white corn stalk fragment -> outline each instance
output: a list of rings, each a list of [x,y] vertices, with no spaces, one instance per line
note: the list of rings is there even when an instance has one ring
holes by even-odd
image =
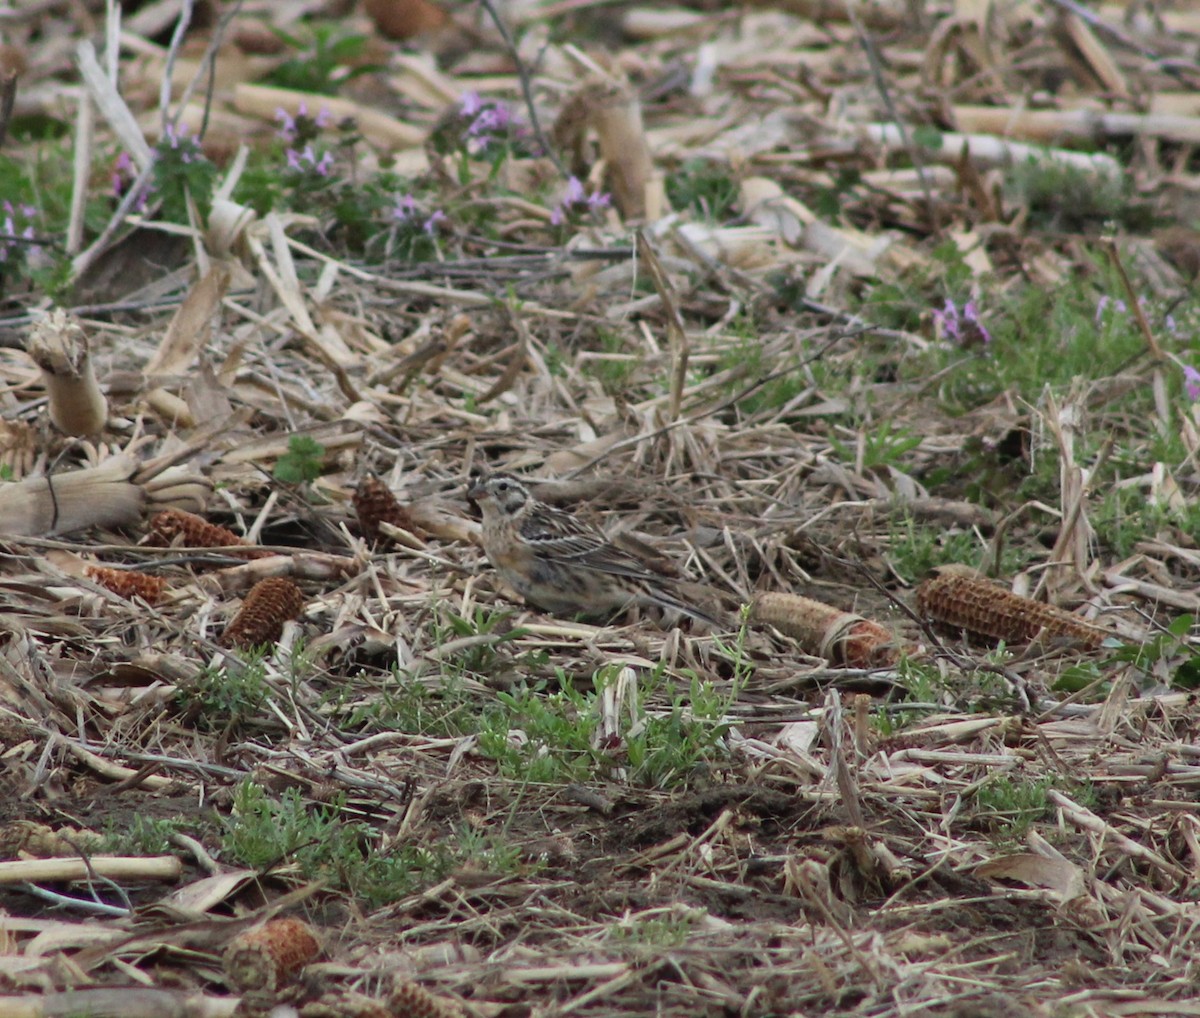
[[[0,485],[0,535],[29,537],[68,533],[94,526],[126,526],[139,522],[146,508],[178,508],[194,511],[202,507],[210,489],[209,481],[183,467],[171,467],[144,481],[136,477],[141,460],[133,455],[125,453],[111,457],[99,466],[47,476],[31,477],[19,483]]]
[[[33,324],[27,343],[27,353],[41,371],[49,400],[49,416],[55,427],[65,434],[77,437],[95,436],[102,430],[107,420],[108,404],[97,383],[91,360],[88,337],[79,319],[59,308]]]

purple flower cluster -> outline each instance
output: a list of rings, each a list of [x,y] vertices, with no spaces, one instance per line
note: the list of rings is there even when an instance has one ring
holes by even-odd
[[[556,226],[563,225],[572,212],[583,210],[588,211],[610,207],[612,197],[606,192],[588,194],[582,182],[576,176],[570,176],[557,205],[551,212],[551,223]]]
[[[1200,400],[1200,371],[1188,364],[1181,364],[1184,373],[1185,387],[1188,397],[1193,401]]]
[[[33,254],[40,251],[40,246],[29,242],[35,238],[34,221],[37,209],[28,205],[16,205],[5,199],[0,205],[0,263],[8,262],[10,255],[18,255],[22,253]]]
[[[409,194],[398,197],[392,211],[392,219],[399,223],[412,223],[422,220],[421,229],[431,237],[435,235],[437,228],[437,224],[447,219],[446,214],[441,210],[435,210],[427,216],[420,208],[415,198]]]
[[[507,140],[514,125],[513,118],[507,107],[497,102],[483,100],[477,92],[469,91],[460,98],[457,111],[461,119],[467,122],[465,137],[467,152],[471,155],[478,155],[486,151],[495,143]]]
[[[329,149],[318,155],[309,139],[333,123],[333,115],[327,107],[322,106],[315,116],[310,117],[307,105],[303,100],[298,106],[294,117],[281,107],[275,110],[275,119],[280,125],[277,134],[287,145],[285,155],[287,168],[295,172],[302,173],[310,170],[323,177],[329,176],[333,166],[333,156]]]
[[[288,168],[297,172],[303,172],[307,169],[312,169],[319,176],[328,176],[332,168],[333,162],[333,156],[330,151],[326,151],[318,158],[311,144],[306,144],[303,150],[288,148],[285,153]]]
[[[129,152],[123,150],[114,161],[111,176],[112,198],[119,200],[124,197],[130,187],[134,185],[138,177],[138,171]],[[133,203],[132,210],[139,214],[145,213],[148,207],[150,194],[156,189],[152,182],[148,182],[142,189],[140,194]]]
[[[934,310],[933,316],[944,336],[953,343],[961,347],[968,347],[978,344],[987,344],[993,338],[980,319],[976,303],[972,300],[967,301],[960,310],[952,299],[947,298],[942,310]]]
[[[186,124],[177,126],[168,122],[164,129],[163,139],[160,143],[160,148],[165,146],[178,153],[179,158],[182,163],[191,163],[197,160],[201,155],[199,144],[196,139],[189,136],[189,130]]]
[[[292,116],[282,107],[278,107],[275,112],[275,118],[280,124],[278,136],[289,144],[295,141],[301,132],[301,129],[311,125],[310,129],[322,130],[330,126],[333,121],[333,116],[328,107],[322,106],[314,117],[310,117],[307,104],[303,100],[298,105],[296,115]]]
[[[1095,317],[1095,325],[1100,325],[1110,310],[1113,315],[1126,315],[1130,309],[1124,300],[1111,298],[1107,295],[1102,295],[1097,303]],[[1174,315],[1169,312],[1163,316],[1162,325],[1173,337],[1179,333],[1179,325]],[[1139,307],[1145,310],[1147,306],[1146,297],[1140,296],[1137,302]]]

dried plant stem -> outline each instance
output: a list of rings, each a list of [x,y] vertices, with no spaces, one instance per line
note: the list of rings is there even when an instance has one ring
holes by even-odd
[[[1128,299],[1127,303],[1133,314],[1149,350],[1156,361],[1164,360],[1164,353],[1153,333],[1137,293],[1123,264],[1115,239],[1106,237],[1105,244],[1111,262],[1119,277]]]
[[[689,357],[689,342],[679,311],[673,287],[662,266],[644,230],[637,232],[637,251],[651,277],[666,314],[668,335],[672,356],[672,367],[670,383],[670,395],[667,418],[674,422],[679,417]]]
[[[87,859],[67,858],[20,860],[0,862],[0,885],[25,882],[80,881],[95,877],[117,880],[175,880],[182,874],[182,862],[175,856],[148,857],[92,856]]]
[[[510,54],[516,68],[524,101],[530,118],[530,125],[544,153],[554,164],[564,178],[568,177],[569,173],[545,135],[541,126],[533,99],[530,79],[528,71],[521,59],[512,35],[492,0],[481,0],[482,5],[494,23]]]
[[[79,319],[61,310],[56,310],[34,325],[29,338],[27,352],[40,369],[49,399],[49,417],[57,429],[70,436],[85,437],[96,435],[104,428],[107,420],[108,403],[98,386],[91,361],[88,337]]]

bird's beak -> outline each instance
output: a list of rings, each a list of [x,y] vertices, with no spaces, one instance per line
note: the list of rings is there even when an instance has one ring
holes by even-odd
[[[484,486],[478,483],[471,486],[466,492],[466,496],[469,501],[477,502],[486,496],[486,490]]]

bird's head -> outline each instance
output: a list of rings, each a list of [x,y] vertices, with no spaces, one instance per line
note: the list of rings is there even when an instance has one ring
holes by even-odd
[[[517,515],[531,500],[531,496],[527,488],[516,478],[511,475],[501,473],[478,477],[467,491],[467,498],[478,505],[486,512],[489,508],[509,516]]]

